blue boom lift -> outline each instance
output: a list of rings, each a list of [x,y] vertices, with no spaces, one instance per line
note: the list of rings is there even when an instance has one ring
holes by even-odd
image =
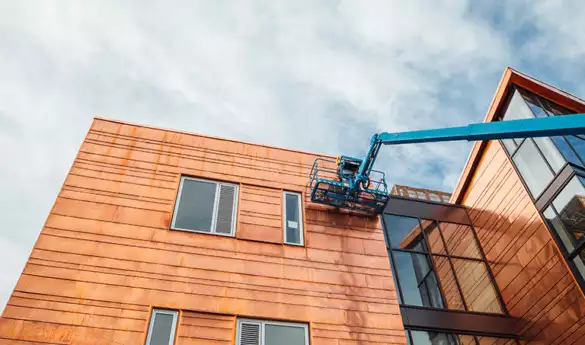
[[[435,142],[465,140],[470,141],[536,137],[546,137],[566,135],[580,135],[585,134],[585,114],[575,114],[549,117],[471,124],[467,126],[396,133],[382,133],[373,135],[370,142],[370,146],[364,159],[360,159],[347,156],[339,156],[336,161],[324,159],[318,159],[314,162],[310,175],[311,201],[318,203],[372,215],[380,214],[388,201],[389,195],[384,173],[373,169],[376,158],[382,145]]]

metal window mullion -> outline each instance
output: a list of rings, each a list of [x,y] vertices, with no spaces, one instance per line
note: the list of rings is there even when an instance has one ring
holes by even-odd
[[[463,294],[463,291],[456,272],[454,266],[452,262],[452,257],[445,243],[445,251],[447,260],[452,271],[452,274],[454,279],[465,311],[469,311],[469,307],[468,306],[465,298]],[[444,244],[445,242],[442,230],[439,223],[437,223],[438,228],[440,236],[443,241]],[[471,229],[471,226],[468,227]]]
[[[585,157],[582,157],[582,155],[578,153],[578,152],[567,138],[567,136],[561,136],[565,141],[578,159],[581,163],[584,168],[585,166]],[[585,139],[575,136],[577,138],[585,141]]]
[[[547,187],[548,187],[554,178],[557,174],[557,172],[553,169],[548,160],[546,156],[542,152],[542,151],[536,141],[535,142],[533,138],[530,138],[530,139],[534,145],[540,155],[544,160],[550,171],[552,172],[553,178],[552,180],[548,182]],[[553,141],[553,144],[556,150],[560,152],[556,146]],[[567,160],[561,155],[565,161],[565,165],[567,161]],[[544,137],[542,138],[547,138],[551,140],[550,137]],[[544,191],[544,190],[539,194],[540,196]],[[559,173],[562,169],[562,166],[559,171]],[[546,191],[546,186],[545,189]]]
[[[432,259],[429,241],[426,235],[426,232],[422,225],[422,221],[420,217],[416,219],[418,219],[419,227],[421,234],[423,238],[423,243],[426,247],[427,251],[424,255],[425,255],[428,261],[430,261],[429,270],[425,278],[432,273],[435,273],[437,272],[435,265]],[[443,309],[448,309],[446,299],[443,292],[443,287],[438,278],[437,274],[435,274],[436,282],[439,289],[439,293],[443,304]],[[429,300],[433,300],[429,292],[428,283],[427,285],[427,292],[429,295]],[[430,220],[433,222],[438,226],[438,222],[434,220]],[[443,239],[440,240],[443,241],[443,246],[445,246]]]
[[[391,245],[389,237],[387,233],[387,228],[385,218],[384,216],[381,217],[382,225],[384,230],[383,233],[386,240],[387,245],[387,249],[389,256],[391,267],[394,271],[392,273],[397,286],[395,288],[400,301],[403,303],[406,302],[403,295],[397,268],[393,253],[392,245]]]

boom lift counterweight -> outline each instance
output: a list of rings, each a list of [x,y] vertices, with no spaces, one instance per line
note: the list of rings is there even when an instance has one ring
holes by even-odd
[[[381,213],[389,197],[384,172],[372,170],[378,154],[382,145],[387,145],[465,140],[470,141],[570,135],[585,135],[585,114],[574,114],[548,117],[472,124],[466,126],[395,133],[381,133],[373,135],[366,156],[363,160],[347,156],[339,156],[335,162],[324,159],[315,160],[310,175],[311,200],[314,202],[373,215]]]

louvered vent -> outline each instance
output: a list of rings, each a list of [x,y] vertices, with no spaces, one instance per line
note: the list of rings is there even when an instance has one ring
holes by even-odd
[[[242,322],[240,325],[240,343],[237,345],[260,345],[260,324],[255,324]]]
[[[223,234],[231,234],[232,232],[234,207],[236,194],[236,186],[228,185],[220,184],[220,193],[217,213],[216,232]]]

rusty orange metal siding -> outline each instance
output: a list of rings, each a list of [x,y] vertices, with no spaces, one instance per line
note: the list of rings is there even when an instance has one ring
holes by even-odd
[[[181,309],[176,344],[233,344],[235,317],[241,316],[310,323],[311,345],[343,345],[381,343],[406,344],[404,332],[379,219],[330,212],[310,202],[307,196],[308,172],[316,155],[300,152],[141,126],[96,118],[92,125],[0,320],[0,343],[22,344],[39,343],[77,344],[144,344],[151,307]],[[240,184],[236,238],[169,230],[181,174]],[[282,227],[282,190],[303,192],[305,247],[284,245]]]
[[[476,143],[452,198],[456,202],[467,206],[481,244],[489,262],[507,308],[512,316],[517,318],[517,332],[526,339],[526,344],[543,345],[568,345],[585,343],[585,296],[578,285],[559,249],[502,146],[498,141]],[[510,85],[515,84],[577,112],[585,112],[585,103],[563,92],[511,69],[506,69],[485,121],[493,121],[502,107]]]

